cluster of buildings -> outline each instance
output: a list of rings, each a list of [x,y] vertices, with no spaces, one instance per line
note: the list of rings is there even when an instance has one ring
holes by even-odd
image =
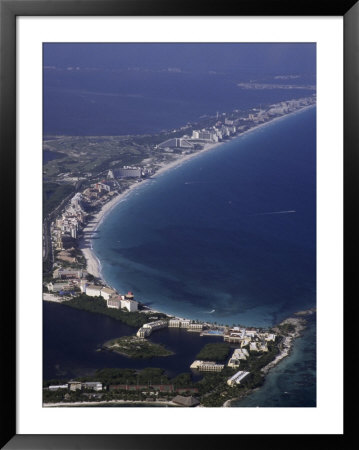
[[[138,311],[138,307],[139,303],[134,299],[134,295],[131,291],[124,295],[119,295],[115,290],[103,285],[96,285],[89,282],[86,278],[88,274],[86,270],[80,269],[72,269],[58,268],[53,271],[53,280],[45,285],[50,293],[61,295],[68,295],[75,294],[80,292],[85,294],[90,297],[102,297],[106,302],[108,308],[121,309],[125,309],[129,312]]]
[[[72,269],[58,268],[53,271],[53,277],[54,281],[52,281],[46,284],[48,291],[55,294],[56,293],[61,295],[64,294],[68,294],[79,290],[81,284],[87,275],[87,271],[80,269]]]
[[[101,207],[114,196],[118,193],[116,189],[118,188],[116,181],[112,180],[100,180],[84,190],[82,194],[83,201],[92,207]]]
[[[203,148],[205,144],[221,142],[224,139],[233,136],[238,132],[237,127],[234,125],[232,120],[230,125],[228,124],[224,125],[220,122],[217,122],[216,125],[209,128],[205,128],[201,130],[193,130],[192,136],[185,135],[181,138],[175,138],[169,139],[157,145],[156,148],[162,149],[166,151],[170,151],[174,149],[178,149],[182,150],[182,153],[186,153]]]
[[[84,222],[85,214],[81,205],[82,199],[82,193],[76,193],[73,197],[61,216],[56,219],[51,225],[51,239],[54,248],[60,252],[65,250],[63,247],[63,237],[67,235],[68,236],[77,239],[78,233]],[[59,254],[58,259],[70,262],[77,262],[75,261],[70,261],[65,258],[71,256],[67,254]]]
[[[102,192],[111,192],[113,189],[114,188],[113,183],[103,180],[94,184],[94,189],[101,193]]]
[[[86,215],[85,211],[87,206],[93,208],[101,207],[106,203],[114,196],[118,194],[118,189],[120,186],[116,179],[119,178],[127,179],[132,178],[140,178],[151,174],[151,169],[131,166],[125,166],[122,168],[109,170],[106,178],[94,183],[80,193],[75,194],[61,215],[51,225],[51,236],[53,248],[61,252],[65,251],[63,243],[63,237],[67,235],[77,240],[79,232],[83,227]],[[61,253],[56,255],[56,259],[72,263],[76,263],[76,259],[69,259],[70,255]]]
[[[226,138],[230,137],[236,134],[238,130],[237,126],[234,124],[239,122],[239,120],[233,120],[225,119],[224,123],[218,120],[215,125],[207,129],[197,130],[193,130],[191,140],[196,141],[207,143],[214,143],[219,142]]]
[[[197,148],[194,143],[190,141],[190,137],[189,139],[188,136],[181,138],[175,138],[169,139],[157,145],[156,148],[162,149],[165,150],[176,149],[174,148],[185,149],[194,150]]]
[[[268,341],[275,341],[276,335],[272,333],[259,331],[258,329],[234,327],[232,328],[226,328],[223,334],[224,342],[235,343],[240,344],[240,347],[235,349],[232,354],[227,363],[227,366],[231,368],[239,368],[241,360],[247,360],[250,356],[251,352],[268,352]],[[191,364],[190,368],[200,371],[209,372],[221,372],[224,368],[226,364],[219,364],[214,361],[208,361],[196,360]],[[241,383],[241,381],[251,372],[239,371],[227,380],[227,384],[230,386],[234,386]]]
[[[101,206],[118,193],[117,189],[120,185],[116,179],[140,179],[145,176],[151,175],[153,169],[134,166],[123,166],[122,168],[110,169],[105,180],[98,181],[80,193],[75,194],[61,215],[51,225],[51,237],[53,248],[57,249],[56,256],[57,260],[71,264],[76,265],[77,261],[72,248],[65,250],[63,241],[65,236],[77,239],[86,219],[85,206],[97,207]],[[167,151],[178,149],[183,153],[190,153],[202,148],[207,144],[216,143],[235,135],[258,124],[266,122],[275,117],[286,114],[315,103],[316,99],[314,95],[308,98],[280,102],[265,109],[252,109],[244,118],[238,110],[229,117],[222,113],[220,119],[217,112],[217,122],[212,126],[198,130],[193,130],[191,136],[185,135],[180,138],[169,139],[157,145],[157,148]],[[80,291],[90,297],[102,297],[106,302],[108,308],[119,309],[124,309],[130,312],[138,311],[138,303],[131,292],[121,295],[109,287],[96,285],[87,281],[88,272],[81,269],[69,269],[58,267],[53,273],[53,280],[46,285],[49,292],[60,294],[70,294]],[[239,348],[235,349],[227,364],[230,368],[239,368],[241,360],[246,360],[252,352],[268,352],[268,342],[275,341],[277,335],[248,328],[233,327],[224,329],[223,334],[224,341],[233,344],[238,344]],[[137,332],[137,337],[146,338],[154,331],[167,327],[203,332],[205,324],[175,317],[168,320],[158,320],[144,324]],[[191,369],[207,372],[221,372],[226,365],[210,361],[196,360],[190,365]],[[48,390],[65,389],[74,390],[83,389],[102,390],[102,383],[83,383],[71,381],[67,384],[60,386],[50,386]],[[240,383],[250,372],[240,371],[227,380],[229,387]],[[218,335],[223,332],[209,330],[208,334]]]
[[[79,232],[83,229],[87,215],[85,211],[86,205],[95,206],[101,206],[117,193],[113,191],[115,187],[114,183],[103,180],[92,185],[81,193],[79,192],[74,195],[60,216],[53,221],[50,228],[51,240],[53,248],[57,251],[55,255],[57,261],[73,264],[78,262],[76,257],[71,252],[75,248],[65,249],[65,243],[66,236],[76,240],[79,236]]]
[[[312,97],[308,97],[295,100],[284,101],[276,104],[271,105],[268,109],[264,110],[260,110],[256,115],[249,116],[250,119],[258,123],[267,121],[274,117],[282,116],[283,115],[288,114],[302,108],[315,104],[316,100],[316,96],[314,94]]]
[[[100,181],[95,183],[81,193],[76,193],[72,198],[61,215],[51,225],[51,237],[53,247],[57,250],[56,257],[58,267],[53,272],[53,280],[45,285],[50,293],[61,295],[74,295],[81,292],[91,297],[102,297],[107,303],[107,308],[125,309],[131,312],[138,310],[138,303],[131,292],[125,295],[120,295],[114,290],[106,286],[101,286],[90,283],[87,279],[87,271],[80,269],[72,269],[64,268],[62,263],[69,263],[73,267],[79,266],[78,261],[72,252],[75,248],[64,249],[64,240],[66,235],[77,240],[79,230],[83,228],[86,216],[85,210],[86,204],[91,206],[106,203],[112,196],[118,194],[115,190],[117,186],[117,181],[109,179]],[[139,168],[125,167],[124,170],[130,170]]]
[[[247,349],[245,348],[241,348],[239,349],[235,349],[227,365],[230,367],[234,368],[239,366],[240,364],[240,360],[245,360],[249,357],[249,353]]]
[[[234,328],[227,329],[224,334],[224,341],[226,342],[240,344],[241,348],[249,346],[250,351],[264,352],[268,352],[268,342],[272,341],[274,342],[276,338],[275,334],[267,332],[262,332],[255,329],[249,329],[236,327],[232,327]]]
[[[86,390],[101,391],[103,390],[103,386],[101,382],[86,382],[74,381],[72,380],[67,383],[62,385],[50,385],[47,389],[51,391],[53,391],[65,389],[69,391]]]
[[[82,280],[80,284],[80,288],[81,292],[91,297],[102,297],[106,302],[108,308],[119,309],[125,309],[129,312],[133,312],[138,310],[138,302],[134,300],[134,296],[132,292],[128,292],[128,293],[124,295],[120,295],[114,290],[106,286],[101,286],[88,283],[86,280]]]
[[[301,108],[314,104],[316,101],[316,95],[296,100],[285,101],[271,105],[267,109],[258,108],[260,109],[253,108],[249,114],[245,116],[237,110],[232,113],[230,117],[225,117],[226,113],[221,114],[221,118],[217,112],[217,122],[212,126],[198,130],[192,130],[192,136],[184,135],[180,138],[175,138],[169,139],[157,145],[156,148],[169,152],[176,149],[182,151],[182,153],[188,153],[201,148],[206,144],[220,142],[248,129],[252,126],[258,124],[268,121],[274,117],[281,116],[289,113]]]

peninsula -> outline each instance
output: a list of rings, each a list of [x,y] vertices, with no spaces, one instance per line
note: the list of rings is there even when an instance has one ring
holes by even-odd
[[[130,192],[150,179],[197,155],[210,150],[228,140],[252,131],[282,117],[316,105],[316,96],[312,96],[245,111],[236,110],[211,117],[207,116],[197,123],[188,124],[180,129],[151,136],[129,136],[98,138],[47,137],[44,142],[44,150],[59,155],[44,166],[45,198],[43,233],[43,247],[44,267],[43,300],[60,303],[67,306],[107,315],[136,328],[136,335],[114,339],[103,344],[103,348],[131,358],[171,357],[172,351],[150,341],[151,334],[166,327],[175,328],[205,336],[218,336],[224,342],[205,346],[188,368],[189,372],[170,379],[159,369],[146,369],[139,371],[128,369],[102,369],[91,376],[70,380],[53,380],[44,384],[44,403],[53,406],[100,402],[102,406],[116,401],[159,402],[173,406],[227,406],[230,399],[243,397],[262,384],[268,371],[289,354],[294,341],[305,327],[305,315],[315,312],[300,311],[296,315],[269,329],[238,326],[232,327],[178,317],[153,310],[142,303],[133,292],[119,293],[102,278],[100,263],[92,249],[92,241],[103,218]],[[199,381],[192,381],[192,373],[203,375]],[[97,149],[96,154],[91,152],[91,147]],[[104,150],[98,155],[99,146]]]

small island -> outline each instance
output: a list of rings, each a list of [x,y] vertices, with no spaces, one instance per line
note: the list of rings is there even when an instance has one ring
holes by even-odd
[[[137,359],[149,358],[156,357],[163,357],[173,355],[174,353],[163,346],[159,344],[155,344],[147,339],[136,337],[138,336],[124,336],[119,338],[118,338],[107,341],[102,347],[103,349],[115,352],[127,357]]]
[[[294,341],[305,328],[305,316],[315,313],[315,308],[299,312],[268,329],[244,326],[239,324],[226,325],[180,317],[155,310],[136,299],[133,292],[118,292],[102,278],[101,268],[92,247],[92,240],[97,239],[98,227],[103,219],[127,194],[141,183],[153,181],[158,175],[197,155],[291,113],[315,106],[316,96],[311,96],[245,110],[228,111],[220,119],[218,115],[202,117],[198,122],[188,123],[184,127],[151,135],[99,137],[50,136],[44,139],[44,151],[62,156],[57,161],[53,158],[44,165],[44,217],[43,231],[44,255],[43,300],[62,304],[72,308],[105,315],[137,329],[136,335],[124,336],[104,342],[98,350],[111,351],[131,359],[148,359],[173,355],[165,346],[151,342],[148,338],[151,334],[165,328],[176,329],[181,332],[194,332],[201,336],[214,336],[224,341],[206,344],[184,371],[173,378],[167,376],[164,369],[149,367],[140,371],[132,369],[106,368],[73,380],[45,380],[43,401],[45,406],[82,406],[97,404],[105,407],[124,402],[172,406],[229,407],[233,399],[240,400],[262,385],[268,372],[290,354]]]

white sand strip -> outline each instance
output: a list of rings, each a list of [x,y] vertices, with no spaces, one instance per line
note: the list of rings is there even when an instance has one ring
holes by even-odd
[[[133,183],[128,189],[111,200],[102,207],[102,208],[86,226],[84,230],[85,237],[81,238],[79,245],[79,247],[82,251],[87,262],[87,271],[91,274],[98,278],[102,278],[101,271],[101,265],[92,248],[92,237],[96,236],[96,231],[101,222],[108,213],[126,196],[134,189],[144,185],[146,180],[140,183]],[[212,144],[205,144],[204,148],[192,154],[182,155],[175,160],[168,163],[164,163],[160,164],[160,169],[153,175],[157,176],[162,174],[171,169],[184,163],[185,162],[226,143],[225,141]],[[255,126],[233,137],[235,139],[271,124],[291,115],[316,106],[314,104],[299,109],[291,113],[270,120],[264,123]]]

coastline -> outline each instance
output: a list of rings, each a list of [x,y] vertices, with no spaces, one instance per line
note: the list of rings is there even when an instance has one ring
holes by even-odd
[[[79,242],[79,247],[85,257],[87,266],[87,271],[95,277],[105,283],[101,269],[102,269],[101,262],[96,255],[93,249],[92,240],[98,228],[106,216],[122,201],[134,190],[148,182],[150,180],[145,180],[140,183],[134,183],[123,192],[117,195],[103,206],[94,216],[92,220],[87,224],[83,230],[83,235]],[[191,154],[180,157],[168,163],[164,163],[160,164],[160,168],[155,172],[154,177],[161,175],[172,169],[181,165],[197,156],[202,155],[220,146],[256,131],[264,127],[311,108],[316,107],[316,104],[304,107],[292,112],[279,117],[276,117],[266,122],[258,124],[239,134],[227,141],[210,144],[205,144],[203,149]]]
[[[295,330],[287,336],[283,340],[279,354],[270,362],[260,370],[264,377],[264,381],[270,370],[278,365],[282,360],[290,355],[292,351],[295,340],[301,336],[303,331],[307,325],[306,320],[301,317],[299,319],[298,312],[293,314],[295,317],[289,317],[281,322],[278,326],[289,324],[294,324]],[[232,407],[232,402],[236,401],[241,400],[250,395],[257,390],[261,388],[259,386],[244,393],[240,396],[235,397],[225,401],[221,407]],[[312,314],[317,309],[315,308],[303,311],[300,311],[300,316],[304,316]]]
[[[151,401],[145,401],[123,400],[108,400],[110,401],[86,402],[76,402],[60,403],[62,402],[56,403],[43,403],[42,406],[45,407],[73,407],[80,406],[78,407],[89,406],[106,406],[110,404],[124,404],[122,405],[131,404],[141,405],[147,404],[145,405],[168,406],[177,407],[179,406],[170,401],[163,402]]]
[[[279,345],[280,352],[276,358],[260,369],[263,382],[266,380],[268,373],[271,369],[279,364],[282,359],[292,354],[293,346],[297,338],[301,337],[302,333],[307,326],[307,321],[302,317],[289,317],[280,323],[277,327],[292,324],[295,328],[290,331],[286,331],[287,334]],[[44,404],[44,406],[52,407],[63,406],[113,406],[110,404],[127,406],[127,404],[136,403],[136,406],[146,405],[146,403],[150,403],[148,406],[165,406],[166,403],[171,404],[171,400],[168,399],[160,402],[150,402],[147,400],[133,400],[113,399],[93,401],[83,400],[85,401],[75,400],[71,402],[59,402],[54,399],[54,401]],[[232,405],[232,402],[237,402],[242,400],[263,388],[263,383],[252,387],[244,387],[243,391],[237,393],[231,398],[229,398],[220,405],[215,405],[219,407],[239,407],[242,405]],[[315,312],[312,310],[303,311],[301,316],[310,316]],[[201,404],[197,407],[214,406]],[[297,316],[295,312],[293,316]],[[283,344],[285,340],[287,344]],[[226,392],[230,395],[230,392]]]

